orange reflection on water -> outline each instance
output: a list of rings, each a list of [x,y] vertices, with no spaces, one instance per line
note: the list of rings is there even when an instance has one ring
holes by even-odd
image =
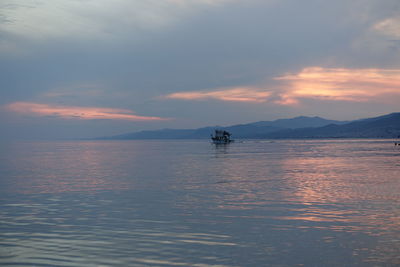
[[[315,147],[313,151],[305,153],[301,156],[287,157],[282,163],[285,169],[289,170],[286,177],[288,182],[293,189],[291,200],[300,203],[307,208],[297,209],[297,215],[281,217],[286,220],[295,220],[307,222],[328,222],[327,228],[336,231],[360,231],[377,236],[400,232],[400,211],[398,207],[400,201],[398,177],[399,171],[397,163],[397,157],[393,157],[394,153],[387,144],[370,144],[341,142],[326,144],[322,143]]]
[[[296,188],[295,196],[302,200],[303,203],[312,203],[316,202],[323,203],[328,203],[345,202],[354,200],[378,198],[379,199],[398,199],[398,195],[392,186],[398,187],[392,177],[396,177],[397,169],[389,164],[381,164],[383,161],[372,158],[363,158],[353,157],[349,158],[343,157],[325,157],[303,157],[287,158],[283,163],[285,167],[289,170],[288,177],[292,185]]]

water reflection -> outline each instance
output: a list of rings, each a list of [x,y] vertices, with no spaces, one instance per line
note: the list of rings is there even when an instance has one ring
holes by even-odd
[[[226,143],[228,144],[210,144],[213,146],[215,153],[215,158],[218,159],[218,158],[226,156],[229,151],[230,143]]]
[[[398,175],[399,171],[395,164],[398,159],[389,156],[393,153],[385,144],[373,144],[369,149],[365,149],[365,144],[355,143],[351,147],[345,143],[339,143],[334,146],[324,145],[314,148],[320,151],[316,154],[305,155],[301,157],[289,157],[283,162],[285,169],[291,170],[286,174],[295,190],[290,197],[294,200],[302,203],[308,207],[298,211],[300,215],[286,219],[294,220],[340,222],[350,223],[340,228],[345,231],[362,231],[372,235],[391,235],[400,233],[400,210],[391,206],[400,204]],[[331,157],[337,150],[342,150],[341,157]]]
[[[186,226],[173,221],[144,220],[145,214],[141,213],[140,208],[134,205],[125,205],[115,212],[115,203],[108,201],[96,200],[99,196],[89,196],[84,199],[73,199],[74,195],[61,198],[52,198],[42,199],[40,204],[27,203],[11,204],[3,204],[0,219],[2,223],[0,247],[3,252],[0,262],[5,265],[15,265],[55,266],[109,266],[148,265],[195,266],[197,262],[201,262],[205,267],[217,263],[222,266],[226,266],[227,257],[220,257],[218,253],[225,253],[230,249],[238,246],[229,235],[192,231]],[[117,200],[121,204],[121,199],[128,202],[138,200],[127,195]],[[94,200],[100,204],[94,206]],[[209,253],[210,247],[215,253]],[[196,256],[192,258],[191,253]]]
[[[28,143],[7,150],[7,157],[0,151],[0,191],[1,195],[0,228],[0,264],[50,266],[125,266],[129,265],[156,266],[293,266],[298,265],[317,266],[394,266],[400,263],[400,211],[399,152],[390,141],[369,140],[281,141],[275,142],[259,140],[233,143],[223,146],[214,146],[205,141],[70,142],[52,143]]]
[[[375,256],[365,256],[367,262],[398,264],[400,260],[400,242],[390,237],[399,236],[400,230],[400,199],[398,194],[400,187],[399,178],[398,152],[389,147],[387,141],[332,141],[297,142],[281,143],[278,152],[274,143],[264,143],[264,152],[252,147],[250,160],[242,156],[238,158],[236,154],[244,151],[231,151],[228,158],[220,161],[212,171],[217,174],[213,177],[224,177],[214,183],[219,193],[215,199],[218,209],[236,211],[231,217],[269,220],[273,224],[279,225],[279,229],[318,229],[328,231],[351,233],[362,233],[388,241],[380,242],[373,247],[363,247],[361,250]],[[362,255],[357,247],[353,255]],[[322,238],[331,242],[330,238]]]

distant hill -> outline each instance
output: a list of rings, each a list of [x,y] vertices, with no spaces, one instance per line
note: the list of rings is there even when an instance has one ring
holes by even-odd
[[[353,121],[339,121],[329,120],[318,117],[304,117],[304,116],[288,119],[280,119],[272,121],[265,121],[222,127],[217,126],[194,129],[166,129],[150,131],[143,131],[107,137],[97,138],[95,139],[118,140],[143,139],[204,139],[209,138],[214,129],[221,129],[231,132],[234,138],[245,139],[293,139],[316,138],[396,138],[400,137],[400,113],[394,113],[383,116]]]
[[[288,119],[280,119],[272,121],[263,121],[247,124],[245,125],[259,126],[257,127],[268,126],[284,128],[290,128],[294,129],[298,128],[315,127],[321,127],[330,124],[343,124],[347,123],[347,121],[343,121],[329,120],[323,118],[317,117],[312,117],[301,116],[297,117]]]
[[[213,127],[207,127],[195,129],[165,129],[149,131],[143,131],[107,137],[97,138],[96,139],[120,140],[139,139],[208,139],[215,129],[223,129],[232,133],[234,138],[285,138],[277,133],[285,133],[289,135],[293,135],[292,130],[297,130],[305,128],[308,129],[312,129],[329,125],[343,125],[349,122],[323,119],[319,117],[309,117],[301,116],[296,118],[286,119],[280,119],[272,121],[263,121],[246,124],[235,125],[226,127],[221,127],[217,126]]]
[[[313,128],[285,129],[278,131],[265,134],[262,138],[270,138],[274,139],[281,138],[400,138],[400,113],[394,113],[378,117],[349,122],[341,125],[335,124],[330,124],[325,126]]]
[[[232,134],[234,138],[245,139],[293,139],[316,138],[395,138],[400,137],[400,113],[394,113],[379,117],[352,121],[340,121],[328,120],[318,117],[305,117],[303,116],[290,119],[282,119],[271,121],[261,121],[252,123],[235,125],[224,127],[217,126],[194,129],[166,129],[151,131],[143,131],[107,137],[96,138],[96,139],[117,140],[142,139],[204,139],[209,138],[214,129],[220,129],[228,131]]]

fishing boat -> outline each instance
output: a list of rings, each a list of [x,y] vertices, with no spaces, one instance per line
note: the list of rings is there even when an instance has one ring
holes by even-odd
[[[211,135],[212,142],[215,144],[227,144],[232,142],[235,141],[231,139],[231,134],[228,132],[224,130],[215,130],[215,134],[213,135]]]

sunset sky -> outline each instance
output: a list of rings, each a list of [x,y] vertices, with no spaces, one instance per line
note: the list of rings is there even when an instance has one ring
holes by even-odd
[[[330,119],[347,120],[376,116],[400,111],[400,0],[305,0],[54,0],[48,1],[26,0],[2,0],[0,4],[0,122],[1,126],[0,139],[63,138],[96,137],[149,129],[172,128],[193,128],[216,125],[227,125],[300,116],[319,116]]]

